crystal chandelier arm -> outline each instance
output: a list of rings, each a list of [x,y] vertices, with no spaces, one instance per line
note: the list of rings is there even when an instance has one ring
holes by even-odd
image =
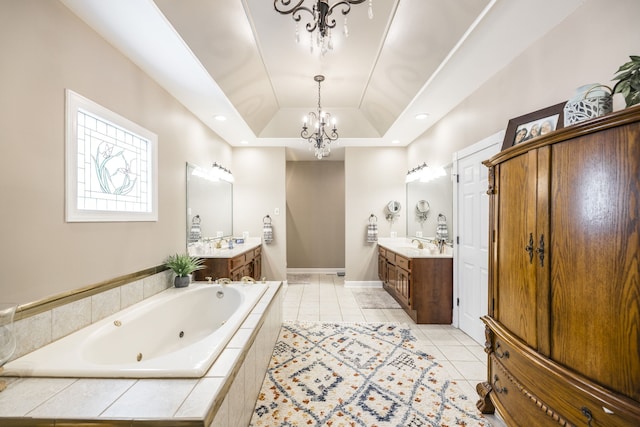
[[[300,22],[302,19],[302,12],[307,12],[310,16],[310,21],[306,23],[305,27],[307,31],[312,32],[318,27],[323,36],[327,36],[327,30],[336,27],[336,20],[331,17],[334,10],[339,7],[342,14],[345,16],[351,11],[351,5],[360,4],[368,0],[343,0],[339,1],[330,7],[328,0],[310,0],[315,3],[312,8],[304,6],[305,0],[299,0],[294,4],[294,0],[274,0],[274,9],[281,14],[285,15],[291,14],[295,22]]]
[[[300,0],[294,5],[288,8],[291,4],[293,0],[274,0],[274,9],[281,14],[286,15],[291,14],[295,22],[300,22],[302,18],[301,13],[306,12],[310,15],[313,20],[307,23],[306,26],[307,30],[310,32],[314,31],[317,25],[315,21],[315,5],[314,10],[302,5],[306,0]]]
[[[342,15],[346,16],[351,10],[351,4],[356,5],[362,3],[367,0],[343,0],[334,4],[334,5],[327,9],[326,14],[321,14],[321,18],[323,18],[323,22],[320,24],[320,28],[324,27],[327,28],[335,28],[336,24],[337,24],[335,18],[331,17],[333,12],[337,7],[341,7],[341,11]]]
[[[341,14],[346,15],[350,12],[351,8],[351,5],[355,5],[363,3],[363,2],[367,0],[343,0],[336,3],[332,6],[329,9],[327,15],[328,16],[332,14],[334,9],[340,6],[342,7]],[[333,20],[333,23],[335,27],[335,20]]]

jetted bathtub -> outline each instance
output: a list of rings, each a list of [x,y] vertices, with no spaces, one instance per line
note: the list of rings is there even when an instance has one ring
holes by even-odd
[[[197,283],[185,288],[171,288],[144,300],[102,320],[6,364],[4,374],[10,376],[98,377],[119,378],[196,378],[204,375],[221,352],[267,289],[265,284],[239,284],[224,285]]]

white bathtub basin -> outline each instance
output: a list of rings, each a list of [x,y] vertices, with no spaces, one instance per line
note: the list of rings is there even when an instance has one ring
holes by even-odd
[[[193,284],[186,288],[171,288],[24,356],[6,364],[4,375],[15,376],[94,377],[125,378],[168,378],[172,377],[195,378],[203,376],[240,326],[267,288],[264,284],[239,284],[225,285]]]

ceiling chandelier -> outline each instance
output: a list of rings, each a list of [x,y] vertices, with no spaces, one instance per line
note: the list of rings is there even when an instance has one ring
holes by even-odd
[[[300,43],[300,35],[298,26],[304,15],[307,19],[305,26],[306,30],[310,33],[310,49],[312,54],[314,50],[314,45],[319,48],[322,54],[333,49],[333,43],[330,30],[336,26],[336,20],[331,16],[336,7],[344,16],[344,25],[343,32],[346,38],[349,34],[346,15],[351,11],[351,5],[361,4],[367,0],[341,0],[330,6],[328,0],[274,0],[274,7],[277,12],[284,15],[291,14],[296,24],[296,41]],[[369,6],[368,13],[369,19],[373,19],[372,0],[368,0]],[[305,3],[315,3],[311,7]]]
[[[320,89],[321,83],[326,78],[322,75],[316,75],[314,79],[318,84],[318,101],[317,112],[310,112],[304,119],[301,133],[301,137],[307,140],[312,146],[309,147],[310,151],[313,147],[315,157],[321,159],[328,156],[330,152],[330,144],[338,139],[338,135],[336,125],[336,118],[331,118],[331,114],[322,110],[321,103],[321,94]],[[331,120],[332,129],[327,134],[327,129],[325,128],[330,120]],[[315,130],[309,133],[309,125]]]

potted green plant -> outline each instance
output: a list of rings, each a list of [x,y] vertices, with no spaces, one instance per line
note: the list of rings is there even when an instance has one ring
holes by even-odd
[[[171,269],[176,275],[174,282],[174,287],[186,287],[190,284],[190,279],[189,275],[195,271],[204,268],[203,259],[191,256],[187,254],[174,254],[176,255],[169,256],[165,262],[165,266]]]
[[[617,71],[618,74],[612,79],[618,81],[613,88],[613,93],[621,93],[625,100],[627,107],[640,103],[640,56],[630,55],[630,61],[620,66],[620,67]]]

